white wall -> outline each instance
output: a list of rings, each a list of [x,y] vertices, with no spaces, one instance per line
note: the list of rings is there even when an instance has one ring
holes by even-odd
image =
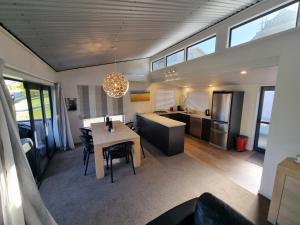
[[[272,193],[273,185],[277,166],[280,161],[289,156],[290,157],[300,153],[300,106],[299,102],[300,96],[300,76],[299,72],[300,46],[299,39],[300,41],[300,34],[292,36],[284,43],[283,50],[280,59],[276,90],[272,114],[270,130],[264,164],[264,167],[260,192],[264,195],[270,198]]]
[[[252,150],[254,141],[256,123],[259,101],[260,85],[235,85],[219,86],[208,88],[183,88],[183,95],[187,95],[188,92],[196,91],[205,92],[209,93],[208,97],[209,107],[211,110],[212,99],[212,95],[213,91],[244,91],[244,99],[242,115],[240,133],[249,137],[247,148],[248,150]]]
[[[117,64],[117,70],[125,74],[130,81],[129,91],[134,90],[150,90],[150,101],[146,102],[130,102],[129,92],[125,95],[123,104],[126,121],[133,121],[135,114],[138,113],[153,112],[155,109],[155,94],[157,89],[174,89],[176,92],[176,104],[179,104],[179,97],[180,89],[168,86],[168,85],[153,83],[152,84],[146,81],[149,70],[149,60],[142,59],[144,60],[138,60],[127,62]],[[98,85],[102,84],[103,79],[107,73],[115,70],[115,65],[111,64],[111,65],[98,66],[65,71],[57,73],[58,78],[62,85],[65,98],[78,98],[77,85]],[[79,128],[83,126],[83,122],[79,115],[79,111],[69,111],[69,115],[72,133],[75,142],[79,142]],[[136,81],[138,80],[145,80],[143,81]]]
[[[41,83],[46,83],[48,84],[56,81],[55,71],[49,66],[23,45],[6,31],[0,27],[0,57],[5,61],[5,66],[4,73],[18,77],[28,80]]]

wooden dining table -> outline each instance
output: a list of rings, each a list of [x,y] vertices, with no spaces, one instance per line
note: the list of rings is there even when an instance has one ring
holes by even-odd
[[[109,132],[106,126],[105,122],[97,123],[92,123],[91,126],[94,146],[95,164],[96,174],[96,178],[99,179],[104,177],[104,167],[103,148],[119,143],[127,141],[134,141],[133,150],[133,159],[135,168],[141,166],[141,155],[140,140],[140,136],[120,121],[114,121],[113,126],[114,132]]]

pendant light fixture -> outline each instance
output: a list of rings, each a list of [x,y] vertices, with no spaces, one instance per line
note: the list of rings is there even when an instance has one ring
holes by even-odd
[[[107,74],[106,75],[103,82],[103,88],[106,94],[111,97],[115,98],[119,98],[124,96],[127,92],[129,88],[129,82],[126,76],[120,72],[117,72],[116,65],[116,56],[115,49],[113,46],[115,57],[115,64],[114,62],[115,67],[115,71]]]

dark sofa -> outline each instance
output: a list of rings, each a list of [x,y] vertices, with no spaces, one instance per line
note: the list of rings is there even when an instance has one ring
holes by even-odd
[[[209,193],[204,193],[198,198],[193,199],[183,203],[168,211],[158,217],[147,224],[148,225],[255,225],[247,219],[228,205],[216,197]]]

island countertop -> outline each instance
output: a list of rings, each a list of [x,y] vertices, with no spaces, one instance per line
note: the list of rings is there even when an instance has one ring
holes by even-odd
[[[148,113],[144,114],[140,114],[138,115],[144,118],[155,122],[165,126],[168,127],[172,127],[183,126],[187,125],[185,123],[181,122],[171,119],[158,115],[154,113]]]

